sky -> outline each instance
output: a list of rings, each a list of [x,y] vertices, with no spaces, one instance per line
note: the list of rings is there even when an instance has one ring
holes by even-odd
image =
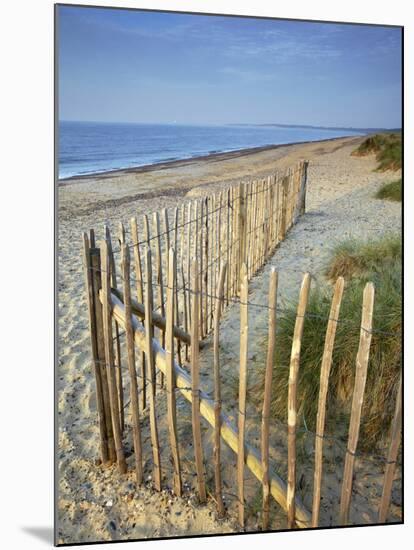
[[[396,128],[401,126],[401,32],[399,28],[316,23],[294,21],[212,16],[58,6],[59,120],[193,124],[268,123],[361,127]]]

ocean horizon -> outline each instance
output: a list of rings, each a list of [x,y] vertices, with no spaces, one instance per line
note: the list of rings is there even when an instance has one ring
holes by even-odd
[[[59,166],[59,179],[156,164],[163,162],[182,160],[196,157],[245,149],[328,139],[363,135],[374,129],[333,128],[306,126],[238,124],[218,125],[197,125],[95,122],[60,121],[59,126],[58,158]]]

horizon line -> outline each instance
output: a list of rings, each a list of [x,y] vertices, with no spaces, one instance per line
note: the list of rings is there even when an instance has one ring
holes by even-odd
[[[217,123],[195,122],[179,122],[175,121],[165,122],[121,121],[95,120],[65,119],[59,119],[58,123],[67,122],[89,123],[98,124],[130,124],[155,125],[188,126],[242,126],[281,127],[287,127],[308,128],[332,130],[353,130],[357,131],[362,130],[373,130],[401,131],[403,126],[393,126],[389,127],[379,126],[370,126],[360,127],[340,125],[334,126],[329,125],[283,123],[267,122],[269,123],[257,122],[227,122]]]

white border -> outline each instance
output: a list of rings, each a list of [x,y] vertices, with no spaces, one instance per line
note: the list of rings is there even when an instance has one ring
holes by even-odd
[[[1,548],[44,548],[52,545],[41,537],[52,527],[53,515],[53,189],[53,2],[49,0],[8,0],[1,7],[1,126],[2,144],[1,186],[2,262],[0,270],[2,298],[1,331],[2,338],[0,397],[2,428],[0,437],[2,482],[0,489]],[[405,25],[406,85],[405,98],[413,96],[412,62],[414,21],[405,0],[389,2],[352,0],[337,2],[318,0],[293,0],[283,3],[260,0],[194,0],[86,1],[82,4],[153,8],[281,17]],[[413,538],[412,473],[413,454],[412,439],[407,421],[405,447],[407,467],[405,473],[405,526],[378,527],[216,538],[150,542],[151,548],[187,548],[223,545],[234,547],[272,544],[279,548],[314,547],[331,549],[371,547],[389,549]],[[405,177],[406,184],[405,211],[412,213],[414,180],[411,159],[407,158]],[[406,301],[412,312],[413,294],[407,282],[414,280],[410,253],[406,251]],[[405,393],[412,387],[412,349],[407,338]],[[413,109],[407,108],[405,124],[405,143],[412,143]],[[413,399],[406,399],[406,419],[413,418]],[[406,242],[413,242],[413,223],[406,225]],[[412,320],[406,316],[406,335],[412,331]],[[137,548],[140,543],[130,543],[128,548]],[[410,155],[411,147],[407,144],[406,155]]]

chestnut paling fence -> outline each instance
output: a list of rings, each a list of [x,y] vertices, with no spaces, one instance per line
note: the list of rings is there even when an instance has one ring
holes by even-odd
[[[270,529],[270,496],[287,512],[287,528],[319,526],[326,403],[332,356],[344,285],[342,277],[336,281],[327,327],[320,377],[320,387],[315,437],[315,463],[312,513],[306,508],[296,492],[297,388],[301,348],[311,277],[305,273],[300,289],[289,369],[287,442],[287,483],[275,473],[269,459],[270,402],[276,339],[278,273],[272,268],[266,308],[268,312],[268,341],[261,420],[260,451],[245,438],[248,355],[249,307],[248,288],[250,279],[264,264],[305,209],[307,162],[302,162],[282,175],[275,174],[262,180],[239,184],[217,194],[188,202],[175,210],[170,220],[167,210],[153,214],[152,229],[148,215],[143,218],[144,235],[139,240],[137,219],[131,219],[129,233],[120,223],[117,246],[113,246],[110,230],[106,226],[100,246],[96,247],[94,229],[83,235],[83,254],[99,424],[101,460],[105,464],[116,462],[121,473],[127,471],[124,444],[126,407],[130,408],[135,467],[137,483],[143,483],[143,461],[142,424],[143,410],[149,417],[154,488],[162,490],[162,477],[157,410],[161,399],[165,399],[172,467],[171,481],[175,495],[182,496],[183,474],[178,433],[176,396],[179,391],[191,404],[194,463],[199,501],[206,502],[206,458],[214,470],[214,498],[219,516],[224,515],[221,451],[222,440],[237,454],[237,483],[238,519],[242,529],[245,525],[245,467],[252,472],[262,486],[262,529]],[[355,380],[342,486],[338,524],[347,524],[351,502],[355,455],[357,449],[371,340],[374,291],[373,283],[367,283],[363,294],[359,349],[356,358]],[[222,411],[220,364],[220,318],[225,307],[236,302],[240,308],[239,390],[236,427]],[[401,435],[401,387],[400,383],[391,432],[378,522],[386,522]],[[204,337],[213,332],[213,396],[200,387],[200,352]],[[200,425],[203,417],[214,429],[213,457],[206,457]],[[121,358],[121,338],[125,338],[126,358]],[[123,395],[127,385],[130,396]]]

